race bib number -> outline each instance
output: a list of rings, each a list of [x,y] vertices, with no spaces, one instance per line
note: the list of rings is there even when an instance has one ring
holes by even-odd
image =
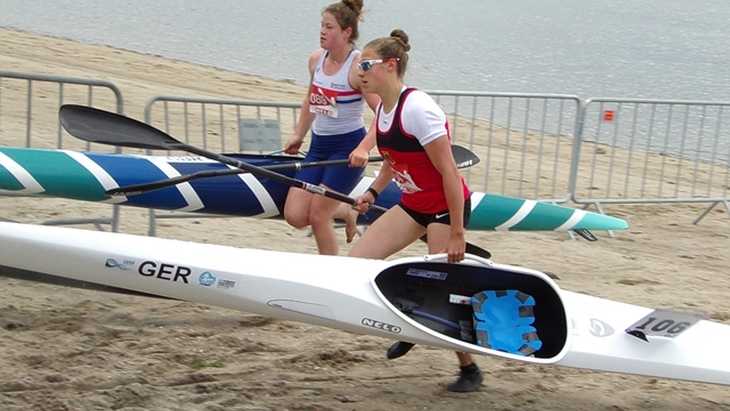
[[[654,336],[668,338],[673,338],[679,335],[691,327],[705,317],[697,314],[677,312],[669,310],[655,310],[633,324],[625,330],[627,333],[643,340],[647,342],[647,337]]]
[[[309,104],[311,113],[323,115],[333,118],[338,118],[338,113],[336,101],[337,92],[333,90],[324,89],[313,84],[312,84],[310,89]]]

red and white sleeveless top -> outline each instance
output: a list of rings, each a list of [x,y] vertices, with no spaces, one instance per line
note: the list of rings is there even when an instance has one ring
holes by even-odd
[[[377,146],[381,154],[389,163],[395,174],[395,179],[403,193],[401,202],[405,206],[420,213],[435,213],[448,209],[441,175],[430,160],[423,147],[445,134],[450,141],[450,135],[445,114],[435,101],[426,93],[412,88],[404,88],[394,109],[389,113],[384,113],[382,103],[377,109]],[[470,191],[461,176],[464,198],[468,198]]]
[[[330,75],[325,74],[323,67],[328,52],[324,51],[318,61],[314,71],[312,82],[310,86],[309,97],[310,112],[314,113],[315,117],[311,130],[318,135],[333,135],[350,133],[363,127],[363,99],[361,91],[351,88],[349,81],[349,75],[354,59],[360,55],[360,50],[353,49],[346,60],[337,73]]]

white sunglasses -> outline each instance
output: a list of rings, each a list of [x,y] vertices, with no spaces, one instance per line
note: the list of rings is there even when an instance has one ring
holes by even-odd
[[[366,72],[372,69],[376,64],[380,64],[391,59],[365,59],[367,60],[362,60],[358,65],[359,69],[364,72]],[[398,57],[393,60],[400,61]]]
[[[378,64],[383,63],[384,59],[368,59],[366,60],[362,60],[358,65],[359,69],[364,72],[368,71],[374,67],[374,65]]]

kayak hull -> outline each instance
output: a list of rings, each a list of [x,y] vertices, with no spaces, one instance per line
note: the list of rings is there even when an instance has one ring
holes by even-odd
[[[498,264],[472,256],[458,264],[447,264],[437,256],[412,257],[388,261],[255,250],[137,236],[53,227],[0,223],[0,264],[2,272],[17,270],[94,283],[160,296],[230,308],[280,319],[299,321],[344,330],[478,354],[489,355],[532,363],[565,365],[572,367],[730,385],[730,360],[721,350],[730,342],[730,326],[702,319],[673,338],[638,338],[623,331],[653,311],[649,308],[627,304],[562,290],[545,274],[525,268]],[[544,346],[529,356],[493,349],[451,336],[396,306],[393,297],[401,287],[409,292],[408,297],[439,314],[434,298],[444,307],[444,295],[436,297],[425,290],[445,289],[444,293],[469,294],[478,289],[517,289],[535,297],[534,325]],[[438,283],[448,276],[455,281]]]
[[[129,197],[108,197],[105,192],[113,188],[146,183],[197,172],[227,169],[226,165],[201,157],[171,157],[116,154],[21,148],[0,148],[0,194],[39,195],[118,204],[146,208],[225,215],[265,218],[280,217],[289,187],[277,181],[241,174],[200,179]],[[551,204],[499,195],[474,192],[471,197],[472,215],[468,230],[552,231],[585,230],[622,230],[628,228],[626,221],[602,214]],[[232,157],[260,166],[279,164],[301,160],[301,158],[283,156],[233,154]],[[389,208],[399,203],[401,192],[392,182],[378,198],[378,205]],[[364,192],[372,181],[372,177],[364,177],[349,195],[356,196]],[[369,224],[379,216],[376,212],[370,212],[360,218],[360,223]],[[281,171],[284,175],[293,176],[295,171]]]

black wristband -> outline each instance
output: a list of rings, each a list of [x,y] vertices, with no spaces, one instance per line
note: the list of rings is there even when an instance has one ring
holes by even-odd
[[[373,197],[374,200],[377,200],[379,194],[374,188],[370,187],[365,191],[370,192]]]

